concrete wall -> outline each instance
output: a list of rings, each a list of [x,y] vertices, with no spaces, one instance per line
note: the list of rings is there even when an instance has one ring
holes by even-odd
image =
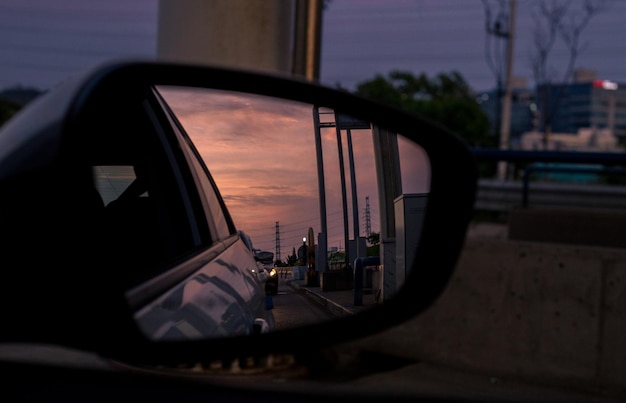
[[[455,273],[443,295],[428,311],[405,324],[363,341],[366,347],[395,354],[400,351],[415,359],[488,372],[493,376],[514,375],[518,377],[536,379],[542,382],[614,388],[626,391],[626,249],[576,246],[470,237],[467,241]]]
[[[626,248],[626,220],[626,213],[619,211],[608,211],[588,209],[537,208],[515,208],[509,214],[508,239],[538,242],[553,242],[565,244],[576,244],[581,245]]]

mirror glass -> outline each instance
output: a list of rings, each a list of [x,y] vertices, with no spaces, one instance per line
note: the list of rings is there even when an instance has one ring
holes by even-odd
[[[428,157],[422,148],[398,133],[392,133],[372,122],[325,107],[258,95],[196,88],[158,87],[157,91],[175,116],[205,165],[243,242],[250,249],[248,255],[230,245],[214,259],[230,269],[227,276],[218,270],[202,269],[206,281],[185,285],[184,298],[194,301],[189,295],[212,281],[222,290],[205,289],[205,296],[196,300],[192,319],[179,313],[176,332],[171,331],[172,318],[167,325],[150,323],[156,316],[154,307],[143,308],[135,316],[150,338],[162,339],[225,336],[246,332],[246,325],[227,327],[222,323],[237,321],[247,315],[248,304],[259,304],[264,313],[256,313],[254,331],[269,331],[310,324],[360,312],[388,300],[403,284],[420,236],[422,218],[430,187],[430,169]],[[213,330],[201,330],[207,326],[197,324],[201,310],[212,310]],[[242,285],[236,284],[243,277]]]

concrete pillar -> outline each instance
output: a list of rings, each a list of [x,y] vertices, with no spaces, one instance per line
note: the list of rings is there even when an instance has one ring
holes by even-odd
[[[251,1],[246,0],[159,0],[157,54],[159,59],[165,61],[218,65],[258,70],[265,72],[281,72],[291,75],[293,68],[293,41],[295,2],[276,0]]]
[[[373,136],[379,197],[380,223],[380,257],[383,270],[383,300],[387,300],[393,297],[398,291],[396,275],[396,233],[395,222],[394,199],[402,194],[402,184],[401,179],[397,135],[376,126],[373,129]]]

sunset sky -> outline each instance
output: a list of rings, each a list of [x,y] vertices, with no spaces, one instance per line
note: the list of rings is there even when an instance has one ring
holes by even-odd
[[[275,222],[280,221],[283,256],[299,244],[303,235],[319,221],[317,204],[317,181],[312,175],[316,168],[310,106],[290,105],[256,110],[250,120],[245,105],[232,98],[228,105],[211,105],[210,109],[196,103],[196,109],[180,110],[189,116],[184,123],[191,133],[201,133],[210,126],[211,143],[198,142],[206,152],[214,152],[207,161],[238,224],[245,226],[258,247],[274,251]],[[486,39],[484,2],[477,0],[331,0],[323,14],[320,80],[323,84],[353,89],[357,83],[397,69],[430,76],[455,70],[459,72],[476,91],[495,88],[495,79],[486,61],[485,52]],[[17,86],[47,89],[70,76],[106,61],[125,58],[156,59],[158,0],[110,0],[103,2],[76,0],[3,0],[0,5],[0,89]],[[577,67],[595,70],[600,78],[626,84],[626,1],[607,1],[605,9],[592,19],[584,32]],[[525,78],[532,85],[530,54],[532,49],[534,26],[533,8],[539,1],[518,0],[515,36],[514,75]],[[328,205],[329,231],[342,233],[336,135],[333,129],[323,133]],[[377,198],[374,176],[365,164],[371,164],[371,134],[354,132],[353,139],[362,165],[357,168],[359,210],[364,208],[365,197],[369,196],[373,218],[377,213]],[[563,46],[556,44],[554,62],[565,60]],[[341,235],[328,245],[345,247]],[[405,167],[423,160],[403,157]],[[570,3],[579,9],[582,2],[575,0]],[[249,126],[233,127],[235,120]],[[411,170],[424,172],[423,164]],[[213,111],[214,115],[199,114],[202,111]],[[268,210],[259,210],[261,204]]]
[[[313,111],[312,105],[219,91],[160,88],[161,92],[176,114],[204,159],[238,227],[249,234],[256,248],[275,252],[275,222],[280,223],[281,254],[283,258],[301,245],[309,227],[313,228],[315,235],[321,231]],[[364,236],[365,197],[369,197],[372,231],[379,231],[378,195],[371,130],[351,130],[357,187],[360,235]],[[327,211],[328,245],[344,249],[342,202],[336,129],[332,128],[321,129],[323,148]],[[400,140],[401,164],[407,192],[428,192],[429,176],[426,159],[417,145]],[[352,216],[349,171],[346,172],[350,237],[352,237]],[[347,134],[342,131],[344,165],[348,165]],[[322,117],[322,121],[334,121],[333,114]]]

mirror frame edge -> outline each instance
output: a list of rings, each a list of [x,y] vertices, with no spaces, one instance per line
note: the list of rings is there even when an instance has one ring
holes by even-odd
[[[206,340],[154,342],[140,336],[127,319],[119,318],[122,327],[121,344],[112,345],[107,339],[95,347],[101,355],[115,359],[144,364],[194,362],[230,357],[234,354],[249,355],[298,352],[313,345],[319,348],[374,334],[399,324],[421,313],[434,303],[447,284],[461,251],[474,203],[477,175],[474,159],[467,145],[456,136],[436,124],[416,115],[346,92],[290,77],[220,67],[137,61],[129,61],[104,65],[93,72],[77,93],[68,113],[68,123],[78,119],[85,104],[97,97],[101,88],[118,88],[122,91],[142,91],[152,85],[175,85],[229,90],[270,96],[329,107],[356,116],[366,116],[369,120],[403,135],[423,148],[427,154],[431,164],[431,186],[424,220],[421,240],[410,275],[401,290],[385,304],[354,316],[317,324],[258,335]],[[322,339],[319,334],[333,335]],[[106,104],[107,99],[95,99]]]

